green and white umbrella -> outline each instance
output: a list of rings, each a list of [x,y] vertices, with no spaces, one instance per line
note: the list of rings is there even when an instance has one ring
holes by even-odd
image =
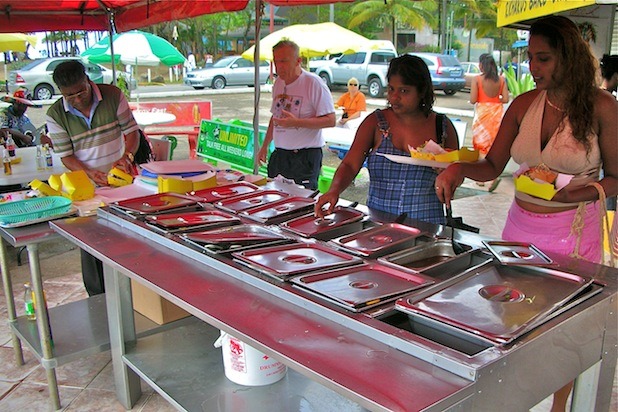
[[[166,40],[153,34],[136,30],[126,32],[113,35],[113,63],[119,63],[140,66],[156,66],[160,64],[168,66],[174,66],[185,62],[185,57],[170,43]],[[81,57],[91,62],[98,63],[112,63],[112,49],[111,51],[109,36],[104,38],[82,53]]]

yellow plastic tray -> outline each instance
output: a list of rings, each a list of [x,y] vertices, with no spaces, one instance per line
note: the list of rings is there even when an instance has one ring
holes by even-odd
[[[551,200],[557,192],[553,184],[549,183],[544,183],[542,184],[535,181],[524,175],[519,175],[515,180],[515,186],[516,190],[545,200]]]

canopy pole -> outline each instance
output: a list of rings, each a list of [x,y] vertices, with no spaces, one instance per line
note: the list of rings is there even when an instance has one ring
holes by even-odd
[[[253,151],[254,163],[253,172],[256,176],[259,170],[260,162],[258,158],[258,154],[260,146],[259,139],[259,119],[260,107],[259,109],[261,87],[260,80],[260,74],[259,70],[260,64],[260,32],[262,16],[262,12],[264,5],[262,0],[258,0],[254,3],[256,4],[255,17],[255,37],[254,60],[254,107],[253,126],[254,134]]]
[[[108,33],[110,41],[110,48],[112,67],[112,77],[113,75],[112,84],[117,87],[116,72],[114,56],[113,38],[114,32],[114,11],[107,9],[108,19]]]

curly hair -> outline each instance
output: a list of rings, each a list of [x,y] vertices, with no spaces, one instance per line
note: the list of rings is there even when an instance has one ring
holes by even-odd
[[[569,117],[575,139],[581,143],[589,152],[591,145],[588,136],[593,132],[594,92],[596,88],[597,61],[591,52],[588,43],[583,39],[579,30],[575,23],[563,16],[551,16],[540,19],[532,24],[530,30],[530,36],[541,36],[545,38],[550,46],[557,54],[556,70],[553,75],[553,81],[561,87],[566,92],[565,115]]]
[[[416,87],[419,95],[421,97],[420,104],[422,111],[427,118],[430,115],[435,101],[435,97],[429,70],[425,62],[420,57],[407,54],[402,55],[402,56],[395,58],[390,62],[387,74],[387,81],[394,75],[401,76],[403,83],[407,85]]]

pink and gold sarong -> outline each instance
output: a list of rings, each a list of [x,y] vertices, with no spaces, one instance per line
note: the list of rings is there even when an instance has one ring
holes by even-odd
[[[581,220],[577,217],[578,209],[569,210],[562,212],[545,214],[533,213],[522,208],[514,201],[509,211],[502,235],[504,240],[532,243],[543,251],[556,253],[567,256],[576,256],[595,263],[600,263],[602,258],[601,229],[598,206],[598,202],[586,204],[581,210]],[[579,236],[579,251],[575,250]],[[580,226],[581,230],[576,230],[576,226]]]

